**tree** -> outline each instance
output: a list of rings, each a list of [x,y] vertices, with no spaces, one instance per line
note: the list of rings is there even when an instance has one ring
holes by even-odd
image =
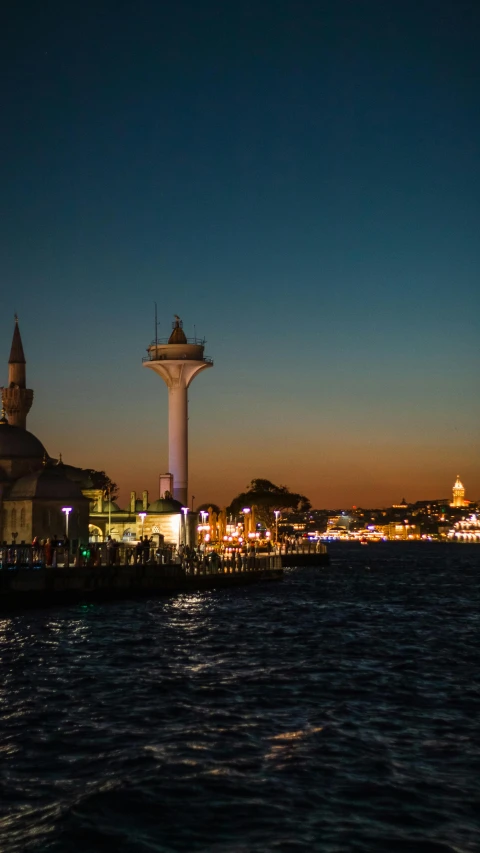
[[[114,501],[118,495],[118,485],[109,478],[105,471],[99,471],[92,469],[86,469],[89,476],[92,482],[94,489],[103,489],[104,494],[108,495],[109,500]]]
[[[266,479],[257,478],[252,480],[246,490],[235,497],[228,508],[227,513],[235,516],[240,515],[244,507],[254,507],[256,519],[266,527],[272,527],[275,521],[274,509],[281,512],[291,512],[295,511],[306,512],[311,508],[311,504],[307,497],[301,494],[292,492],[284,485],[278,486]]]

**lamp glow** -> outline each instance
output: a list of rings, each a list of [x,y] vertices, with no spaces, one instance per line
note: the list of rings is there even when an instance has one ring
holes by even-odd
[[[71,507],[62,507],[62,512],[66,513],[65,514],[65,522],[66,536],[68,540],[69,519],[69,515],[71,511],[72,512],[73,508]]]

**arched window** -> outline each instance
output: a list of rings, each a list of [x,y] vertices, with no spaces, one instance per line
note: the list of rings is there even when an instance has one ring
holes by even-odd
[[[20,512],[20,527],[25,527],[26,518],[25,509],[26,508],[22,508]]]
[[[11,524],[12,532],[15,532],[15,530],[17,523],[17,513],[15,508],[14,507],[11,511]]]

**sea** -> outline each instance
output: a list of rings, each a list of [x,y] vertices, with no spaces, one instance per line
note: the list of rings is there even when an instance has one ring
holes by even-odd
[[[176,851],[226,853],[321,851],[325,853],[477,853],[480,849],[480,545],[402,542],[370,544],[331,543],[329,567],[288,569],[282,582],[265,582],[252,587],[148,599],[23,611],[0,615],[0,850],[4,853],[104,853],[172,853]]]

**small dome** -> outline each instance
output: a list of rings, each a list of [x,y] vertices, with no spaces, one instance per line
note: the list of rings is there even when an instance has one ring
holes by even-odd
[[[121,508],[120,508],[116,502],[110,501],[104,501],[103,506],[103,512],[108,512],[110,508],[111,513],[112,512],[122,512]]]
[[[152,503],[148,507],[148,512],[160,514],[161,513],[177,514],[181,512],[182,507],[181,503],[171,498],[167,499],[159,499]]]
[[[13,484],[8,496],[9,500],[40,498],[65,501],[78,500],[86,501],[79,486],[63,473],[59,466],[51,467],[47,466],[36,472],[20,478]]]
[[[2,420],[0,423],[0,458],[34,458],[42,460],[46,453],[45,449],[41,442],[31,433],[25,429],[8,424]]]
[[[143,500],[141,499],[137,499],[135,502],[135,510],[136,512],[140,512],[143,511]]]

